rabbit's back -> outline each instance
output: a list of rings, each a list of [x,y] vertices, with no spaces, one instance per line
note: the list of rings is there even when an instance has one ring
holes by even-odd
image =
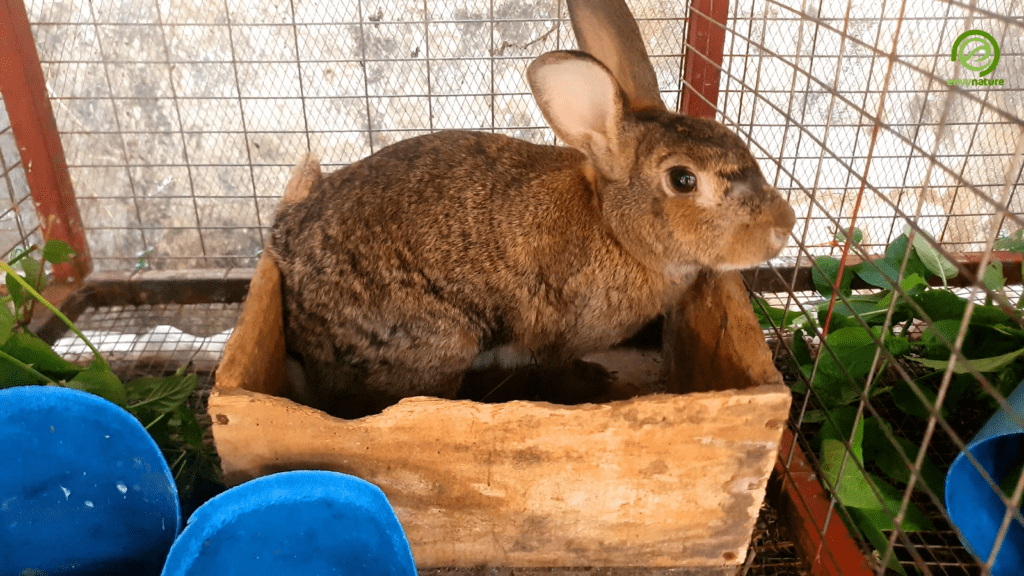
[[[324,178],[304,201],[282,207],[274,227],[271,249],[283,274],[287,340],[293,352],[302,356],[313,378],[366,380],[370,388],[405,396],[419,393],[453,397],[461,375],[479,353],[512,344],[535,355],[565,358],[613,344],[659,310],[648,294],[656,290],[638,265],[621,253],[603,225],[595,193],[581,171],[584,155],[570,148],[534,145],[491,133],[443,132],[403,141]],[[593,285],[609,269],[620,270],[609,286]]]

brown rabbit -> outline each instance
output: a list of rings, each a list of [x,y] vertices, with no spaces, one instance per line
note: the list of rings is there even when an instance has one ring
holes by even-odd
[[[287,346],[304,364],[310,404],[350,417],[377,411],[403,397],[419,395],[455,398],[464,372],[496,366],[508,369],[532,363],[557,371],[576,364],[579,356],[613,346],[674,304],[701,268],[732,269],[754,266],[778,254],[795,223],[794,211],[768,183],[742,140],[718,122],[669,112],[664,105],[637,26],[622,0],[569,1],[570,17],[582,51],[559,51],[542,55],[528,67],[529,86],[552,129],[569,147],[541,146],[491,133],[448,131],[402,141],[322,178],[303,201],[282,206],[275,223],[270,249],[282,273]]]

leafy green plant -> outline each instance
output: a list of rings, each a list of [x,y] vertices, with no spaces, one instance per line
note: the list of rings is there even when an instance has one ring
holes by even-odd
[[[123,384],[96,348],[70,320],[40,294],[47,282],[43,263],[60,264],[75,255],[65,242],[47,241],[39,258],[35,257],[38,248],[34,246],[13,255],[8,263],[0,262],[0,270],[6,273],[7,296],[0,299],[0,388],[27,385],[63,386],[96,394],[126,409],[142,423],[161,449],[173,472],[181,495],[185,497],[190,493],[194,480],[200,476],[216,479],[217,474],[212,452],[202,441],[203,430],[187,401],[199,381],[195,374],[185,374],[184,366],[171,376],[139,378]],[[27,328],[37,305],[48,309],[74,332],[93,352],[93,359],[87,367],[66,361],[53,351],[47,343],[30,332]]]
[[[915,443],[892,430],[888,422],[856,407],[865,396],[879,403],[886,402],[911,418],[924,422],[935,413],[948,419],[965,399],[988,402],[994,412],[996,402],[975,383],[974,371],[982,374],[1006,397],[1024,377],[1024,335],[1017,310],[993,305],[991,298],[975,306],[967,319],[968,301],[948,289],[947,280],[958,273],[957,266],[944,257],[925,236],[902,234],[885,249],[885,255],[844,268],[839,260],[826,255],[815,259],[811,279],[822,300],[808,310],[797,312],[770,307],[762,298],[751,301],[763,328],[785,328],[792,334],[791,365],[803,378],[792,387],[797,394],[811,389],[820,406],[805,413],[804,422],[823,424],[814,441],[823,477],[844,509],[844,516],[878,551],[887,548],[886,531],[895,529],[893,519],[902,506],[902,491],[895,486],[910,482],[914,461],[921,456],[920,477],[915,480],[915,489],[931,491],[940,505],[944,500],[944,471],[934,464]],[[929,520],[913,501],[908,502],[901,526],[903,531],[933,530]],[[984,271],[982,281],[991,292],[1000,293],[1005,283],[1001,263],[997,260]],[[1024,253],[1024,242],[1019,235],[996,243],[996,247]],[[952,377],[940,404],[938,400],[939,385],[952,360]],[[855,277],[876,290],[855,294],[850,287]],[[966,330],[959,356],[951,359],[953,346],[961,330]],[[888,567],[900,573],[905,572],[893,558]],[[941,279],[942,287],[928,286],[931,278]],[[861,235],[855,228],[852,237],[856,242]],[[845,233],[836,238],[845,242]]]

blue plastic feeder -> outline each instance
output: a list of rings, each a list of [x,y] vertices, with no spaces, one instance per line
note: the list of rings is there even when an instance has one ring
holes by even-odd
[[[1020,384],[1007,400],[1016,415],[1015,419],[1003,408],[992,417],[969,444],[967,449],[997,485],[994,489],[964,453],[959,454],[947,473],[945,495],[947,511],[963,543],[980,562],[987,562],[1007,509],[996,490],[1014,463],[1018,461],[1024,449],[1024,428],[1019,424],[1024,418],[1024,384]],[[992,569],[993,576],[1024,574],[1024,528],[1018,519],[1014,518],[1001,545]]]
[[[293,575],[415,575],[416,571],[409,544],[394,512],[383,493],[376,486],[357,478],[336,472],[314,471],[295,471],[275,474],[247,482],[218,495],[203,505],[191,516],[186,527],[172,548],[163,572],[163,576],[208,575],[282,576]]]
[[[0,576],[28,574],[62,575],[119,574],[153,574],[158,571],[180,528],[179,502],[173,478],[158,446],[135,418],[120,407],[92,394],[59,387],[28,386],[0,390],[0,539]]]

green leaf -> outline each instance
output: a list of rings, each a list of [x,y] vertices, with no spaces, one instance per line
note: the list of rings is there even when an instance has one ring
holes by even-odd
[[[929,287],[927,282],[921,275],[914,273],[907,276],[899,285],[905,294],[912,295],[915,293],[919,293]]]
[[[806,341],[805,333],[801,328],[793,332],[791,351],[794,358],[799,365],[813,364],[813,358],[811,354],[810,348]]]
[[[891,518],[900,508],[902,497],[901,491],[871,473],[863,472],[857,464],[864,462],[864,442],[865,420],[861,420],[851,440],[849,450],[845,444],[850,435],[844,434],[829,422],[821,430],[821,465],[822,473],[834,495],[846,506],[867,510],[876,510],[885,514],[875,521],[888,522],[890,530],[893,524]],[[901,527],[907,531],[934,529],[921,510],[911,502]],[[852,415],[856,413],[854,408],[849,407],[829,412],[841,426],[852,428]]]
[[[957,359],[952,370],[956,374],[962,374],[969,373],[972,367],[980,373],[996,372],[1002,368],[1007,366],[1013,362],[1024,353],[1024,348],[1010,353],[988,358],[965,360],[961,358]],[[929,359],[908,357],[907,358],[924,366],[938,370],[945,370],[948,365],[948,360],[933,360]]]
[[[764,298],[756,297],[751,298],[751,304],[760,325],[763,329],[769,329],[775,327],[786,327],[803,319],[804,313],[797,311],[788,311],[770,306]]]
[[[924,419],[930,418],[930,406],[936,405],[936,394],[932,390],[920,385],[916,386],[918,391],[925,398],[926,406],[907,382],[902,381],[893,386],[891,393],[891,397],[898,408],[905,413],[914,416]]]
[[[945,410],[952,412],[958,408],[960,399],[968,390],[978,390],[977,382],[973,375],[969,374],[954,374],[947,390],[943,405]],[[1015,377],[1012,382],[1019,383],[1021,378]]]
[[[961,319],[946,319],[944,320],[939,320],[926,327],[922,335],[921,341],[925,348],[926,353],[933,358],[948,358],[950,349],[946,342],[951,345],[954,343],[961,326]]]
[[[42,262],[33,258],[25,258],[18,263],[25,272],[25,280],[38,292],[42,292],[46,285],[46,278],[43,269]]]
[[[182,404],[177,411],[177,415],[180,422],[180,433],[185,443],[200,452],[205,452],[207,448],[203,441],[203,430],[192,410],[186,404]]]
[[[52,264],[60,264],[68,261],[76,254],[67,243],[60,240],[48,240],[44,246],[43,253],[43,259]]]
[[[915,249],[911,248],[907,234],[903,234],[898,237],[886,248],[885,255],[885,259],[891,262],[897,270],[902,266],[903,259],[907,255],[907,263],[904,276],[908,277],[915,274],[923,278],[929,276],[929,272]]]
[[[846,506],[861,508],[881,508],[881,502],[872,492],[870,479],[859,469],[858,464],[863,465],[862,447],[863,443],[863,420],[851,437],[840,428],[846,428],[847,422],[838,423],[839,429],[831,422],[827,422],[821,432],[821,469],[827,485],[836,497]],[[835,420],[845,420],[836,415],[851,411],[851,408],[829,411]],[[844,443],[850,439],[849,449]]]
[[[937,251],[933,244],[934,241],[922,234],[919,233],[914,235],[913,245],[919,256],[927,269],[935,275],[946,279],[954,277],[959,273],[958,268],[949,260]]]
[[[829,438],[842,441],[849,439],[853,430],[853,424],[856,417],[856,409],[852,407],[839,407],[827,411],[828,417],[819,433],[820,439]],[[860,450],[862,434],[854,436],[853,445],[859,455]]]
[[[843,377],[847,374],[854,379],[863,379],[867,374],[874,359],[876,345],[871,333],[860,327],[861,326],[842,328],[829,334],[825,341],[826,346],[834,353],[830,354],[825,350],[820,351],[819,371],[838,377]]]
[[[803,423],[813,423],[824,422],[826,418],[826,411],[818,409],[814,409],[812,410],[807,410],[804,414],[802,420]]]
[[[1011,464],[1008,471],[1000,482],[1000,488],[1007,499],[1011,499],[1016,488],[1016,486],[1024,472],[1024,454],[1018,454],[1014,460],[1011,460]]]
[[[915,273],[908,276],[900,282],[900,288],[903,294],[912,297],[921,293],[929,286],[923,277]],[[893,299],[897,294],[896,290],[885,292],[885,296],[877,303],[876,309],[881,311],[883,310],[887,311]],[[905,306],[899,310],[906,312]],[[903,299],[897,302],[902,303]]]
[[[982,305],[976,305],[973,310],[970,320],[971,325],[982,325],[991,326],[1003,324],[1011,324],[1012,322],[1009,315],[996,306]]]
[[[869,285],[888,290],[900,284],[897,280],[899,273],[899,264],[885,259],[874,259],[876,260],[863,262],[854,267],[856,274]]]
[[[882,530],[891,529],[893,522],[884,511],[852,508],[847,510],[855,525],[881,556],[888,547],[888,538]],[[906,572],[898,561],[895,554],[890,554],[888,568],[903,576],[907,576]]]
[[[160,414],[173,412],[183,405],[195,388],[198,380],[196,374],[176,375],[158,378],[149,377],[133,380],[125,385],[127,396],[130,401],[130,408],[133,412],[143,406]]]
[[[1022,229],[1017,231],[1009,236],[996,240],[993,246],[994,250],[1007,251],[1024,254],[1024,238],[1021,237],[1024,235],[1024,229]]]
[[[126,403],[126,397],[124,388],[118,377],[107,368],[93,365],[77,374],[72,380],[65,383],[68,387],[92,393],[118,405],[124,407]]]
[[[912,298],[921,308],[932,322],[950,319],[961,320],[966,312],[967,301],[944,289],[930,289]]]
[[[899,358],[904,356],[910,351],[911,347],[909,339],[905,337],[899,336],[888,335],[883,342],[891,355],[895,358]]]
[[[812,267],[812,281],[817,291],[823,296],[831,296],[836,280],[840,273],[841,263],[837,258],[829,256],[820,256],[815,259],[815,266]],[[844,294],[850,293],[849,287],[854,274],[844,274],[840,288],[840,292]]]
[[[1005,286],[1006,280],[1003,271],[1003,262],[994,259],[986,268],[983,275],[983,284],[991,291],[995,292],[1000,290]]]
[[[5,343],[11,335],[14,327],[15,321],[14,315],[5,303],[0,303],[0,345]]]
[[[14,332],[0,348],[5,352],[26,363],[31,365],[37,370],[58,379],[70,378],[82,371],[82,367],[65,360],[55,353],[45,341],[30,333]]]
[[[809,382],[813,368],[813,358],[805,338],[805,334],[803,329],[798,329],[794,331],[790,349],[792,354],[790,361],[794,369],[799,371],[803,375],[803,379],[797,378],[790,386],[793,393],[800,394],[807,392],[807,382]]]
[[[831,375],[819,369],[815,374],[812,387],[819,402],[828,409],[846,406],[860,399],[863,387],[863,382],[857,382],[846,377]],[[809,376],[809,366],[805,373]]]
[[[967,301],[948,290],[938,288],[925,291],[910,297],[919,304],[930,320],[934,323],[946,320],[962,321],[967,313]],[[986,326],[992,326],[1002,324],[1011,324],[1010,316],[995,306],[976,304],[971,315],[971,324],[978,324]]]
[[[852,314],[848,314],[838,313],[834,311],[829,328],[829,333],[845,328],[857,328],[862,329],[860,324],[854,319]],[[819,305],[818,314],[818,321],[824,327],[828,312],[828,301]],[[838,307],[839,302],[835,303]]]
[[[1024,340],[1024,330],[1022,330],[1013,326],[1001,325],[988,326],[989,328],[998,332],[1008,338],[1018,340]]]
[[[833,308],[833,323],[836,314],[849,317],[858,316],[867,323],[875,322],[880,323],[884,320],[885,310],[878,310],[879,302],[884,299],[886,293],[880,292],[875,294],[846,296],[844,300],[837,299]],[[819,304],[817,309],[827,311],[830,303],[826,301]],[[860,325],[855,323],[852,325]]]
[[[9,388],[19,386],[35,385],[41,383],[36,377],[22,367],[11,362],[4,358],[0,357],[0,389]]]
[[[863,241],[863,233],[861,229],[854,227],[852,235],[852,239],[854,243],[859,244]],[[834,237],[837,242],[844,243],[846,242],[847,238],[846,230],[841,228]]]
[[[825,341],[826,346],[819,351],[818,369],[812,385],[820,401],[827,407],[843,406],[859,399],[863,391],[866,376],[874,359],[876,346],[871,334],[858,325],[841,328],[829,334]]]
[[[12,274],[7,274],[5,280],[6,287],[16,310],[21,310],[25,301],[25,293],[24,289],[20,283],[12,278]]]
[[[913,462],[918,455],[919,447],[907,439],[894,433],[889,424],[875,417],[865,418],[864,451],[865,459],[872,462],[892,479],[907,485],[911,477],[910,468],[898,452],[897,445],[901,448],[908,459]],[[944,501],[945,474],[926,455],[921,466],[921,476],[925,484],[940,501]],[[920,480],[916,485],[920,487]]]

